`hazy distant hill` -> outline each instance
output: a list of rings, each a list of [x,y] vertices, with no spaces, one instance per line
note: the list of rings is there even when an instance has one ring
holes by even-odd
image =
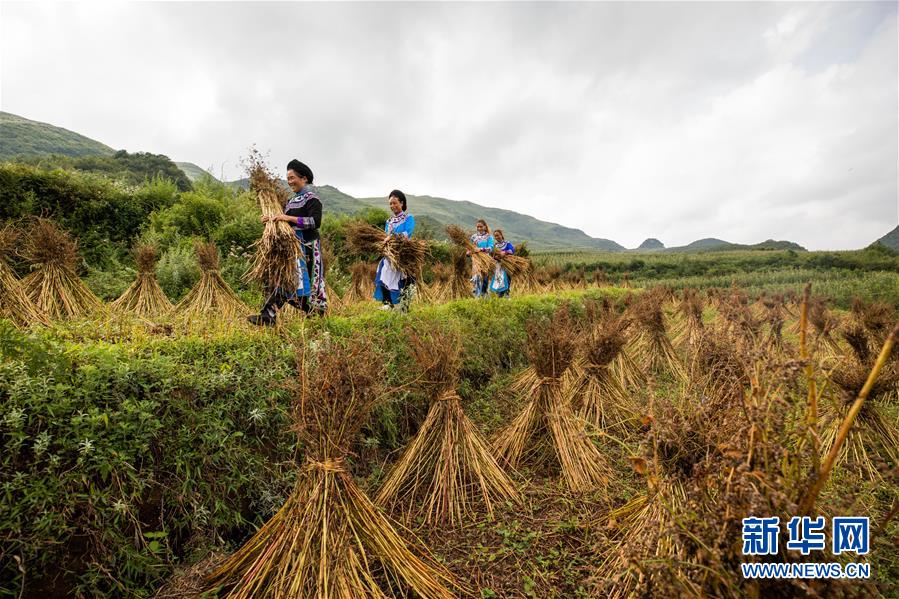
[[[641,243],[636,250],[661,250],[666,248],[663,243],[657,239],[653,238],[648,238]]]
[[[894,229],[873,243],[883,245],[899,252],[899,224]]]
[[[788,241],[776,241],[771,239],[755,244],[736,244],[714,238],[705,238],[693,242],[685,246],[667,248],[665,252],[719,251],[745,249],[754,250],[785,250],[806,251],[806,249],[798,244]]]
[[[0,160],[6,160],[18,155],[60,154],[70,156],[78,156],[97,155],[108,156],[114,153],[113,149],[101,143],[74,132],[48,124],[30,120],[10,113],[0,112]]]

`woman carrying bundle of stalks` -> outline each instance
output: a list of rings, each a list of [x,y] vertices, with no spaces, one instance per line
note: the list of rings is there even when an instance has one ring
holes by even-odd
[[[248,317],[248,321],[253,324],[270,326],[275,324],[277,311],[287,302],[308,314],[323,315],[327,308],[327,296],[325,288],[325,275],[319,231],[322,221],[322,204],[312,187],[313,174],[310,168],[299,160],[293,159],[287,164],[287,183],[295,194],[284,207],[284,214],[264,215],[260,218],[263,223],[285,222],[293,227],[295,235],[301,241],[302,251],[296,260],[297,270],[296,289],[286,289],[278,284],[271,290],[259,314]]]
[[[510,289],[510,274],[504,266],[503,261],[503,257],[514,255],[515,249],[512,243],[505,240],[503,230],[496,229],[493,235],[495,242],[493,250],[494,257],[496,260],[496,266],[489,284],[489,291],[495,294],[499,297],[508,297]]]
[[[410,275],[406,276],[385,257],[380,260],[375,277],[375,290],[373,296],[375,300],[382,302],[382,310],[392,309],[399,306],[404,310],[408,309],[408,304],[415,290],[415,278]],[[397,235],[410,239],[414,231],[415,225],[415,217],[407,213],[407,200],[405,194],[399,190],[394,190],[389,193],[388,202],[392,215],[385,223],[385,232],[388,236]]]
[[[477,232],[471,235],[470,239],[471,243],[475,245],[478,251],[483,252],[491,252],[495,246],[494,238],[490,234],[489,228],[485,220],[479,218],[476,223]],[[473,290],[473,295],[477,298],[483,298],[487,296],[489,280],[486,274],[478,271],[472,276]]]

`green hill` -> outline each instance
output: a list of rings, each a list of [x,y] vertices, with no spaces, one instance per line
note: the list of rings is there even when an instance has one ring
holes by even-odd
[[[899,224],[894,229],[873,243],[875,244],[879,244],[890,248],[899,252]]]
[[[410,212],[420,219],[424,217],[430,226],[436,228],[437,239],[444,238],[443,227],[448,224],[457,224],[474,231],[474,223],[479,218],[485,219],[492,228],[501,228],[510,241],[527,241],[530,249],[546,251],[568,249],[622,251],[624,247],[611,240],[592,238],[582,231],[547,222],[509,210],[485,207],[468,201],[458,201],[429,196],[407,195]],[[317,185],[316,189],[330,213],[351,215],[368,207],[387,209],[386,199],[382,197],[372,197],[356,198],[330,185]],[[241,179],[227,184],[245,189],[249,186],[247,179]]]
[[[30,120],[5,112],[0,112],[0,160],[7,160],[15,156],[28,155],[56,154],[76,157],[94,155],[109,156],[115,153],[113,149],[101,143],[69,130],[48,124]]]
[[[217,180],[211,173],[195,164],[188,162],[174,162],[175,165],[180,168],[191,182],[198,180],[202,177],[209,176],[216,180]]]

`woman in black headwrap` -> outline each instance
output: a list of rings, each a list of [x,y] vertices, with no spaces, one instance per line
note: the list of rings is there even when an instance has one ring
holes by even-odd
[[[308,314],[324,314],[327,307],[327,299],[325,289],[324,268],[319,231],[322,220],[322,204],[312,186],[313,174],[310,168],[299,160],[293,159],[287,164],[287,183],[295,194],[284,207],[284,214],[274,216],[273,219],[287,222],[292,225],[303,247],[304,260],[298,262],[298,267],[306,269],[307,273],[301,273],[300,281],[307,280],[309,285],[298,290],[285,290],[278,288],[268,291],[268,298],[264,304],[259,315],[250,316],[248,320],[254,324],[273,325],[276,319],[277,310],[287,301]],[[261,222],[267,222],[270,218],[264,215]]]

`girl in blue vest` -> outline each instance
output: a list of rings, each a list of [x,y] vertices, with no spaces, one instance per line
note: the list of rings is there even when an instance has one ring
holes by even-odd
[[[381,258],[375,278],[375,285],[374,298],[383,303],[382,309],[390,309],[400,305],[404,293],[415,281],[410,277],[406,277],[385,258]],[[385,232],[389,235],[403,235],[407,238],[411,238],[415,227],[414,217],[406,212],[407,208],[407,200],[403,192],[399,190],[392,190],[389,196],[389,206],[392,216],[385,222]]]
[[[497,260],[495,269],[490,281],[489,287],[489,291],[496,294],[499,297],[508,297],[510,288],[510,277],[507,271],[503,269],[499,260]],[[494,253],[514,254],[515,249],[512,243],[505,240],[502,230],[496,229],[493,234],[495,242]]]
[[[477,232],[470,237],[470,241],[477,246],[478,251],[487,252],[493,251],[494,243],[494,238],[490,234],[489,228],[485,220],[479,218],[476,222]],[[473,289],[473,295],[477,298],[487,297],[489,278],[486,274],[477,274],[472,277]]]

